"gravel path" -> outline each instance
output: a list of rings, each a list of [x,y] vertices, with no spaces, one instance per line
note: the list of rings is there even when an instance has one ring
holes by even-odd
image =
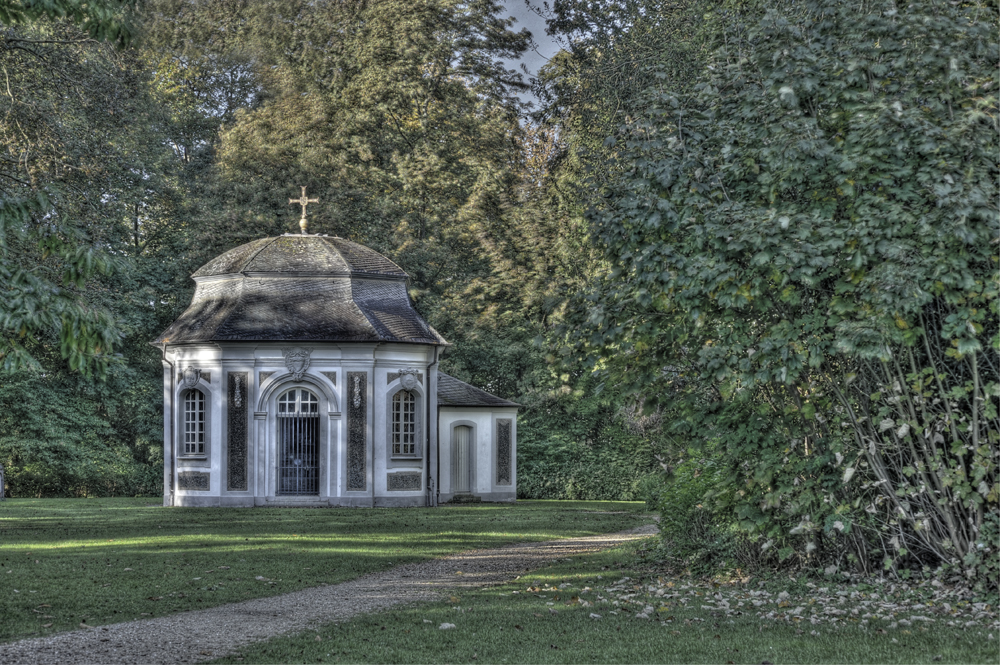
[[[99,663],[190,663],[214,659],[235,651],[246,644],[332,622],[346,620],[358,614],[379,611],[398,604],[434,600],[448,589],[479,587],[507,582],[519,575],[556,560],[603,549],[655,533],[656,525],[647,525],[632,530],[602,535],[514,545],[495,549],[469,551],[426,562],[403,565],[340,584],[317,587],[277,596],[156,618],[126,622],[0,645],[0,663],[31,663],[69,665]]]

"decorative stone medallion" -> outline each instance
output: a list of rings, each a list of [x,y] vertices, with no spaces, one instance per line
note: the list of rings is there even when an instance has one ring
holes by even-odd
[[[410,373],[416,377],[416,382],[422,384],[423,382],[423,373],[416,370],[408,369],[406,370],[400,370],[387,373],[387,385],[400,378],[405,373]],[[413,388],[406,388],[405,389],[410,390]]]
[[[189,366],[183,371],[181,380],[184,387],[188,389],[193,388],[197,385],[200,380],[201,370],[193,368]]]
[[[417,370],[413,369],[399,369],[400,379],[400,383],[404,390],[411,391],[415,389],[418,383]]]
[[[294,348],[282,349],[282,352],[288,371],[292,373],[294,381],[301,380],[303,376],[310,364],[311,350],[300,347],[292,347]]]

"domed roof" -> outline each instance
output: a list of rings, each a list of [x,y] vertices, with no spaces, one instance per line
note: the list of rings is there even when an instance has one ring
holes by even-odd
[[[267,272],[336,275],[364,274],[403,278],[408,276],[401,268],[384,256],[364,246],[342,238],[314,235],[297,235],[288,234],[279,237],[256,240],[228,251],[206,264],[193,274],[194,278],[226,274]]]
[[[406,273],[389,259],[362,245],[341,238],[313,235],[287,235],[257,240],[235,248],[210,261],[192,275],[198,285],[189,308],[152,343],[156,345],[242,341],[397,342],[427,344],[448,344],[413,308],[406,290]]]

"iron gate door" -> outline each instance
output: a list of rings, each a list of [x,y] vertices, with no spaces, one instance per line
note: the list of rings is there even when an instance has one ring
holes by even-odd
[[[278,432],[280,453],[278,470],[279,478],[278,495],[319,495],[319,427],[318,398],[308,390],[294,389],[283,394],[278,400]]]

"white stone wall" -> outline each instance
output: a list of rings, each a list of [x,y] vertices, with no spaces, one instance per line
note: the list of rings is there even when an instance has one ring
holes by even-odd
[[[474,449],[472,460],[474,467],[473,480],[469,493],[488,501],[513,501],[516,497],[516,450],[517,408],[461,407],[440,407],[439,412],[440,463],[440,489],[442,502],[451,500],[455,496],[453,463],[454,459],[453,443],[455,427],[463,425],[473,427]],[[511,444],[512,464],[510,485],[497,485],[497,460],[496,421],[500,419],[511,419]]]
[[[432,452],[428,439],[434,429],[428,419],[428,410],[435,411],[429,388],[436,348],[429,345],[386,344],[233,343],[168,347],[164,359],[164,389],[165,505],[237,505],[312,504],[369,506],[380,505],[425,505],[427,474]],[[276,399],[292,387],[308,388],[320,398],[320,483],[318,497],[282,497],[277,495],[277,436]],[[424,375],[418,387],[421,452],[419,459],[390,460],[387,396],[399,387],[399,379],[389,382],[388,375],[403,369],[415,369]],[[226,489],[228,371],[248,373],[248,486],[246,492],[231,492]],[[347,492],[347,399],[351,399],[347,382],[347,372],[364,372],[367,378],[366,489],[362,492]],[[207,455],[202,459],[183,458],[183,432],[182,373],[188,366],[208,373],[210,379],[197,385],[206,395],[209,413]],[[309,366],[300,380],[295,381],[286,366],[281,349],[297,346],[311,350]],[[388,473],[420,473],[419,489],[408,490],[388,489]],[[180,489],[179,474],[183,472],[210,473],[209,489]]]

